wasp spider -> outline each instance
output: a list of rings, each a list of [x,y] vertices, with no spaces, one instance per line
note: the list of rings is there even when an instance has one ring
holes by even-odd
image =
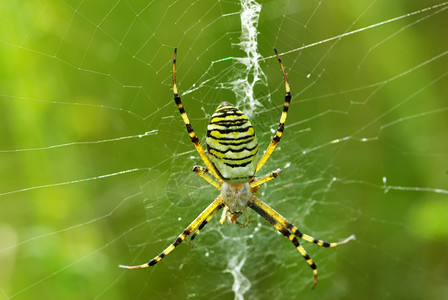
[[[253,128],[249,120],[238,108],[227,102],[223,102],[216,110],[212,116],[207,129],[207,136],[206,140],[208,155],[204,151],[192,127],[177,90],[175,69],[176,63],[177,49],[174,50],[173,69],[173,83],[174,99],[192,142],[198,152],[206,167],[195,166],[192,170],[220,191],[220,195],[179,235],[176,240],[161,253],[147,263],[135,266],[119,266],[128,269],[139,269],[154,266],[179,245],[188,236],[193,233],[190,239],[190,247],[193,240],[199,232],[222,207],[224,209],[220,222],[224,222],[226,218],[231,223],[246,227],[249,222],[247,207],[251,208],[271,224],[274,228],[291,241],[311,268],[314,275],[313,289],[317,282],[317,270],[316,265],[299,242],[297,238],[325,247],[334,247],[342,245],[354,239],[353,235],[340,242],[328,242],[320,240],[303,233],[286,219],[254,195],[261,185],[277,177],[282,170],[278,169],[266,175],[259,177],[255,176],[270,156],[278,144],[282,136],[291,98],[290,88],[282,61],[276,49],[274,49],[282,70],[286,91],[285,100],[278,128],[276,133],[263,156],[258,161],[258,142]],[[246,217],[245,223],[241,223],[237,220],[244,212]]]

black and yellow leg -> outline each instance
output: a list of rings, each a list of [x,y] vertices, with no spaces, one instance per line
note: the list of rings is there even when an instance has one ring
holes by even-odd
[[[221,185],[212,179],[208,174],[209,174],[209,170],[206,168],[199,166],[194,166],[193,168],[193,172],[194,172],[216,188],[216,189],[221,190]]]
[[[258,189],[259,186],[271,180],[276,178],[281,172],[280,168],[270,173],[259,178],[257,178],[253,181],[250,182],[250,187],[253,191],[254,187]]]
[[[290,89],[288,81],[284,67],[281,59],[278,53],[277,49],[273,48],[276,54],[281,67],[284,79],[286,92],[284,105],[283,110],[277,131],[266,151],[262,157],[259,161],[257,165],[256,174],[266,162],[278,144],[282,136],[285,122],[287,117],[287,113],[290,105],[291,97]]]
[[[199,140],[194,131],[187,115],[184,108],[180,97],[178,94],[176,79],[175,70],[177,54],[177,48],[175,48],[174,53],[173,64],[173,68],[172,72],[173,74],[173,85],[174,99],[183,120],[186,126],[186,128],[192,142],[201,158],[204,162],[209,171],[213,174],[218,181],[222,183],[223,181],[218,174],[214,166],[208,158]]]
[[[183,231],[183,233],[178,236],[176,240],[161,253],[155,257],[147,263],[141,265],[131,266],[120,265],[119,267],[129,269],[137,269],[146,268],[152,266],[156,264],[172,251],[179,245],[180,245],[185,238],[189,235],[206,219],[210,216],[210,214],[214,213],[217,207],[223,205],[223,201],[221,196],[220,196],[212,202],[188,227]]]
[[[302,256],[306,261],[312,270],[314,277],[312,288],[316,287],[317,281],[317,267],[316,265],[306,251],[300,244],[296,237],[286,228],[274,218],[266,211],[262,207],[257,204],[260,201],[253,201],[257,198],[253,197],[252,196],[252,201],[248,205],[251,208],[255,211],[261,216],[265,219],[276,229],[283,235],[291,241]]]
[[[222,204],[215,208],[215,209],[199,226],[195,232],[191,236],[189,244],[192,249],[193,247],[193,241],[200,231],[212,218],[224,205],[225,204]]]
[[[315,238],[303,233],[296,227],[292,224],[285,218],[265,203],[257,198],[253,197],[252,201],[258,206],[262,208],[266,212],[273,218],[283,226],[292,232],[296,236],[302,239],[315,244],[322,247],[334,247],[346,244],[346,243],[356,238],[352,235],[340,242],[328,242],[321,240]]]

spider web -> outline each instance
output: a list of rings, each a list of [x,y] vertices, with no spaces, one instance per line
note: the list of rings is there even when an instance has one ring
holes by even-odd
[[[448,144],[446,134],[448,126],[447,83],[447,1],[295,1],[84,1],[80,0],[4,1],[0,4],[1,113],[0,156],[0,299],[185,299],[222,299],[345,298],[441,299],[448,297],[447,281]],[[193,165],[202,164],[194,149],[172,99],[171,65],[174,46],[178,48],[178,88],[196,132],[203,142],[209,117],[223,100],[234,103],[250,117],[263,150],[275,133],[284,100],[284,82],[272,49],[275,45],[281,54],[294,96],[282,141],[260,173],[264,174],[281,167],[282,175],[262,187],[258,196],[307,234],[330,241],[338,241],[354,233],[358,239],[335,249],[324,249],[308,243],[302,243],[318,266],[319,284],[311,291],[312,273],[296,249],[252,210],[248,228],[218,224],[219,214],[198,235],[191,251],[187,240],[153,269],[130,271],[119,269],[118,264],[142,264],[161,252],[219,193],[191,171]]]

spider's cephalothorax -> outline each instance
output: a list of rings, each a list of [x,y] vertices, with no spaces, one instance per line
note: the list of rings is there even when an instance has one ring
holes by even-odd
[[[190,138],[193,144],[206,167],[195,166],[192,170],[220,191],[220,195],[179,235],[176,240],[161,253],[145,264],[134,266],[119,266],[128,269],[139,269],[148,267],[156,264],[179,245],[185,238],[191,234],[190,245],[199,232],[221,208],[225,209],[220,222],[223,223],[226,217],[232,223],[245,227],[249,222],[247,207],[252,209],[267,221],[278,231],[290,240],[306,261],[313,272],[314,277],[313,288],[317,282],[317,269],[316,265],[299,242],[298,238],[323,247],[335,247],[346,243],[355,238],[353,235],[340,242],[328,242],[314,238],[302,232],[272,208],[254,195],[260,185],[277,177],[280,173],[279,169],[261,177],[255,177],[257,173],[271,155],[281,139],[291,99],[290,89],[282,61],[276,49],[274,49],[282,70],[286,92],[283,109],[277,131],[270,144],[260,160],[258,160],[258,144],[253,127],[245,115],[234,106],[227,102],[221,104],[212,116],[207,129],[207,144],[208,156],[204,151],[192,127],[177,90],[175,71],[177,52],[175,48],[173,63],[173,83],[174,99],[185,125]],[[241,225],[237,220],[244,212],[246,216],[246,222]]]
[[[214,165],[221,178],[226,182],[232,184],[238,184],[248,182],[254,177],[258,160],[258,144],[253,127],[245,115],[238,108],[227,102],[223,102],[217,109],[211,118],[207,130],[207,136],[206,141],[209,159]]]

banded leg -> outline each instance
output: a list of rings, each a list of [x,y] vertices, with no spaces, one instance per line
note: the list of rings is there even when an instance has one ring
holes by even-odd
[[[218,174],[214,166],[209,159],[206,154],[199,140],[194,131],[187,115],[185,111],[179,95],[178,94],[175,70],[177,54],[177,48],[174,49],[173,68],[172,72],[173,74],[173,85],[174,99],[183,120],[186,126],[186,128],[192,142],[201,158],[204,162],[206,166],[215,177],[218,181],[222,183],[223,181]]]
[[[313,271],[314,279],[312,288],[316,287],[317,281],[317,267],[316,265],[306,251],[300,244],[296,237],[280,223],[274,218],[266,211],[256,203],[261,202],[253,196],[248,205],[251,208],[255,211],[272,225],[276,229],[283,235],[290,240],[306,261],[312,270]],[[253,201],[256,199],[257,201]]]
[[[216,189],[221,190],[221,185],[208,176],[209,172],[210,171],[206,168],[199,166],[194,166],[193,169],[193,171],[216,188]]]
[[[197,229],[193,234],[190,239],[190,243],[189,241],[190,248],[193,248],[193,241],[200,231],[212,218],[212,217],[225,205],[221,204],[217,207],[216,207],[214,211],[201,223]]]
[[[284,105],[283,110],[277,131],[275,135],[263,156],[259,161],[257,165],[256,174],[266,162],[278,144],[282,136],[287,115],[288,110],[290,105],[291,97],[290,89],[288,81],[284,67],[281,59],[276,48],[274,48],[276,55],[281,67],[284,79],[286,92]]]
[[[183,233],[178,236],[176,240],[161,253],[155,257],[147,263],[141,265],[131,266],[120,265],[119,267],[127,269],[137,269],[146,268],[152,266],[156,264],[172,251],[179,245],[181,244],[183,240],[195,230],[208,216],[214,212],[217,207],[223,205],[223,200],[221,196],[220,196],[212,202],[188,227],[183,231]]]
[[[257,198],[253,197],[252,200],[256,205],[260,207],[268,214],[278,222],[284,227],[291,231],[294,235],[302,239],[315,244],[322,247],[334,247],[346,244],[351,240],[355,239],[355,235],[352,235],[340,242],[328,242],[321,240],[315,238],[303,233],[296,227],[292,224],[285,218],[265,203]]]
[[[278,169],[270,173],[259,178],[256,178],[254,181],[250,182],[250,188],[252,189],[257,188],[257,190],[259,186],[271,180],[276,178],[281,173],[281,169]]]

